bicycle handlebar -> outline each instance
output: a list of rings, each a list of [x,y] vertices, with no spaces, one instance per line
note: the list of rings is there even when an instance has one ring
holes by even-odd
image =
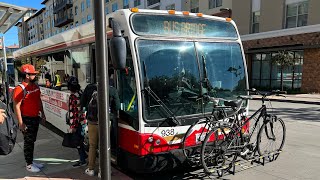
[[[246,89],[246,91],[252,92],[262,96],[265,97],[273,95],[286,97],[285,96],[281,94],[287,94],[287,93],[286,91],[274,90],[273,90],[269,92],[264,92],[264,93],[254,88],[250,89]]]

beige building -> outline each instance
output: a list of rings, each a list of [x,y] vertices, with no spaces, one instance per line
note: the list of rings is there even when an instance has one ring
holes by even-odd
[[[28,31],[30,30],[26,21],[27,20],[37,11],[35,9],[31,11],[26,14],[21,20],[21,22],[19,22],[15,25],[18,27],[18,31],[19,47],[21,48],[29,45],[29,40]]]
[[[262,89],[277,89],[281,88],[281,70],[283,78],[283,86],[285,90],[296,92],[320,92],[320,80],[318,71],[320,63],[320,11],[317,10],[320,8],[320,1],[316,0],[223,0],[201,0],[199,4],[199,11],[208,14],[219,14],[221,8],[232,8],[232,19],[236,22],[242,39],[247,60],[250,86]],[[280,65],[273,63],[272,58],[280,51],[289,51],[294,62],[291,66],[282,69]],[[219,7],[211,8],[215,6]]]
[[[86,23],[94,19],[93,8],[93,0],[44,0],[40,3],[46,6],[40,10],[32,12],[29,16],[27,16],[18,23],[17,24],[18,29],[19,43],[21,47],[24,47],[55,35],[59,33]],[[185,1],[183,0],[178,0],[174,1],[170,0],[104,0],[106,4],[105,13],[108,14],[119,9],[129,8],[136,7],[143,9],[147,8],[152,9],[168,9],[183,10]],[[23,23],[29,23],[25,28]]]
[[[227,8],[232,9],[232,18],[237,24],[242,39],[247,60],[250,86],[262,89],[276,89],[281,88],[281,69],[279,65],[272,63],[272,57],[281,50],[285,50],[291,52],[295,60],[294,65],[283,69],[283,83],[284,89],[291,91],[308,92],[320,92],[320,80],[317,76],[320,63],[320,11],[318,11],[320,4],[320,0],[104,0],[106,4],[105,14],[110,13],[119,9],[137,7],[141,9],[171,9],[194,12],[195,13],[200,12],[206,14],[224,16],[228,16],[227,11],[220,12],[220,8]],[[24,26],[24,21],[17,25],[19,28],[19,42],[21,47],[31,44],[87,22],[93,20],[93,0],[44,0],[45,9],[30,18],[39,17],[35,21],[39,22],[41,16],[43,23],[35,23],[31,20],[29,20],[31,27],[38,25],[44,27],[33,28],[29,29]],[[43,31],[43,35],[36,35],[35,31],[38,33]]]

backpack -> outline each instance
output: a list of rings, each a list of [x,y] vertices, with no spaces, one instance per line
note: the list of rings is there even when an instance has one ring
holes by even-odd
[[[25,98],[28,93],[28,91],[27,91],[25,86],[21,83],[22,84],[17,85],[20,86],[22,88],[23,92],[23,97],[21,103],[22,104]],[[13,90],[10,95],[9,104],[10,107],[13,113],[13,100],[14,90]]]
[[[87,107],[88,108],[87,111],[86,117],[89,121],[94,122],[98,122],[98,109],[97,90],[94,90],[92,94],[91,93],[91,97]]]
[[[5,109],[6,111],[7,118],[5,119],[4,123],[0,125],[0,155],[7,155],[12,152],[13,149],[15,145],[17,134],[18,127],[16,123],[15,122],[14,115],[11,108],[10,108],[4,103],[0,101],[0,108]]]

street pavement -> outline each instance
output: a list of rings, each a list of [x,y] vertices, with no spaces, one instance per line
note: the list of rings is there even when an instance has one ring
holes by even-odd
[[[319,167],[320,157],[320,145],[318,144],[320,137],[319,131],[320,123],[319,113],[320,109],[318,105],[320,101],[320,94],[306,94],[304,95],[289,95],[285,98],[276,96],[272,97],[272,101],[279,101],[271,103],[275,109],[275,113],[280,115],[284,120],[286,124],[287,132],[286,142],[283,151],[276,161],[268,163],[264,166],[254,163],[252,168],[250,162],[242,166],[237,166],[235,175],[225,175],[222,179],[239,179],[253,180],[257,179],[261,180],[278,179],[319,179],[320,175]],[[62,137],[56,134],[43,126],[40,126],[37,140],[35,148],[35,160],[45,164],[45,168],[39,173],[30,173],[25,170],[25,163],[23,153],[23,143],[22,134],[19,132],[16,145],[12,153],[7,156],[0,156],[0,179],[33,179],[37,180],[48,179],[58,180],[71,179],[97,179],[97,176],[91,177],[84,174],[85,167],[73,168],[72,165],[78,158],[78,152],[74,149],[66,148],[61,146],[62,141]],[[183,171],[143,176],[132,174],[126,175],[120,171],[112,167],[112,179],[121,179],[119,180],[133,179],[216,179],[216,176],[211,177],[207,177],[201,169],[185,170]],[[261,101],[253,100],[250,103],[251,113],[261,105]]]

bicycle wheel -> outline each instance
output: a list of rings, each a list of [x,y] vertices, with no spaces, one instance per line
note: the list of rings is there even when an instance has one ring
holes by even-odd
[[[229,171],[232,167],[234,163],[237,158],[236,148],[239,144],[239,139],[237,135],[233,129],[229,127],[223,127],[223,131],[219,128],[214,128],[206,137],[203,143],[201,150],[201,162],[203,166],[204,170],[208,175],[212,175],[216,172],[219,177],[223,176],[224,172]]]
[[[262,127],[260,128],[257,140],[257,149],[260,156],[269,155],[267,154],[275,153],[281,150],[282,150],[284,143],[285,143],[286,129],[284,122],[281,118],[277,118],[276,116],[273,116],[271,120],[267,123],[262,125]]]
[[[183,153],[190,164],[190,165],[194,166],[199,165],[200,161],[201,146],[204,139],[210,128],[211,124],[207,119],[200,119],[200,120],[191,125],[184,136],[182,142],[182,147]]]

